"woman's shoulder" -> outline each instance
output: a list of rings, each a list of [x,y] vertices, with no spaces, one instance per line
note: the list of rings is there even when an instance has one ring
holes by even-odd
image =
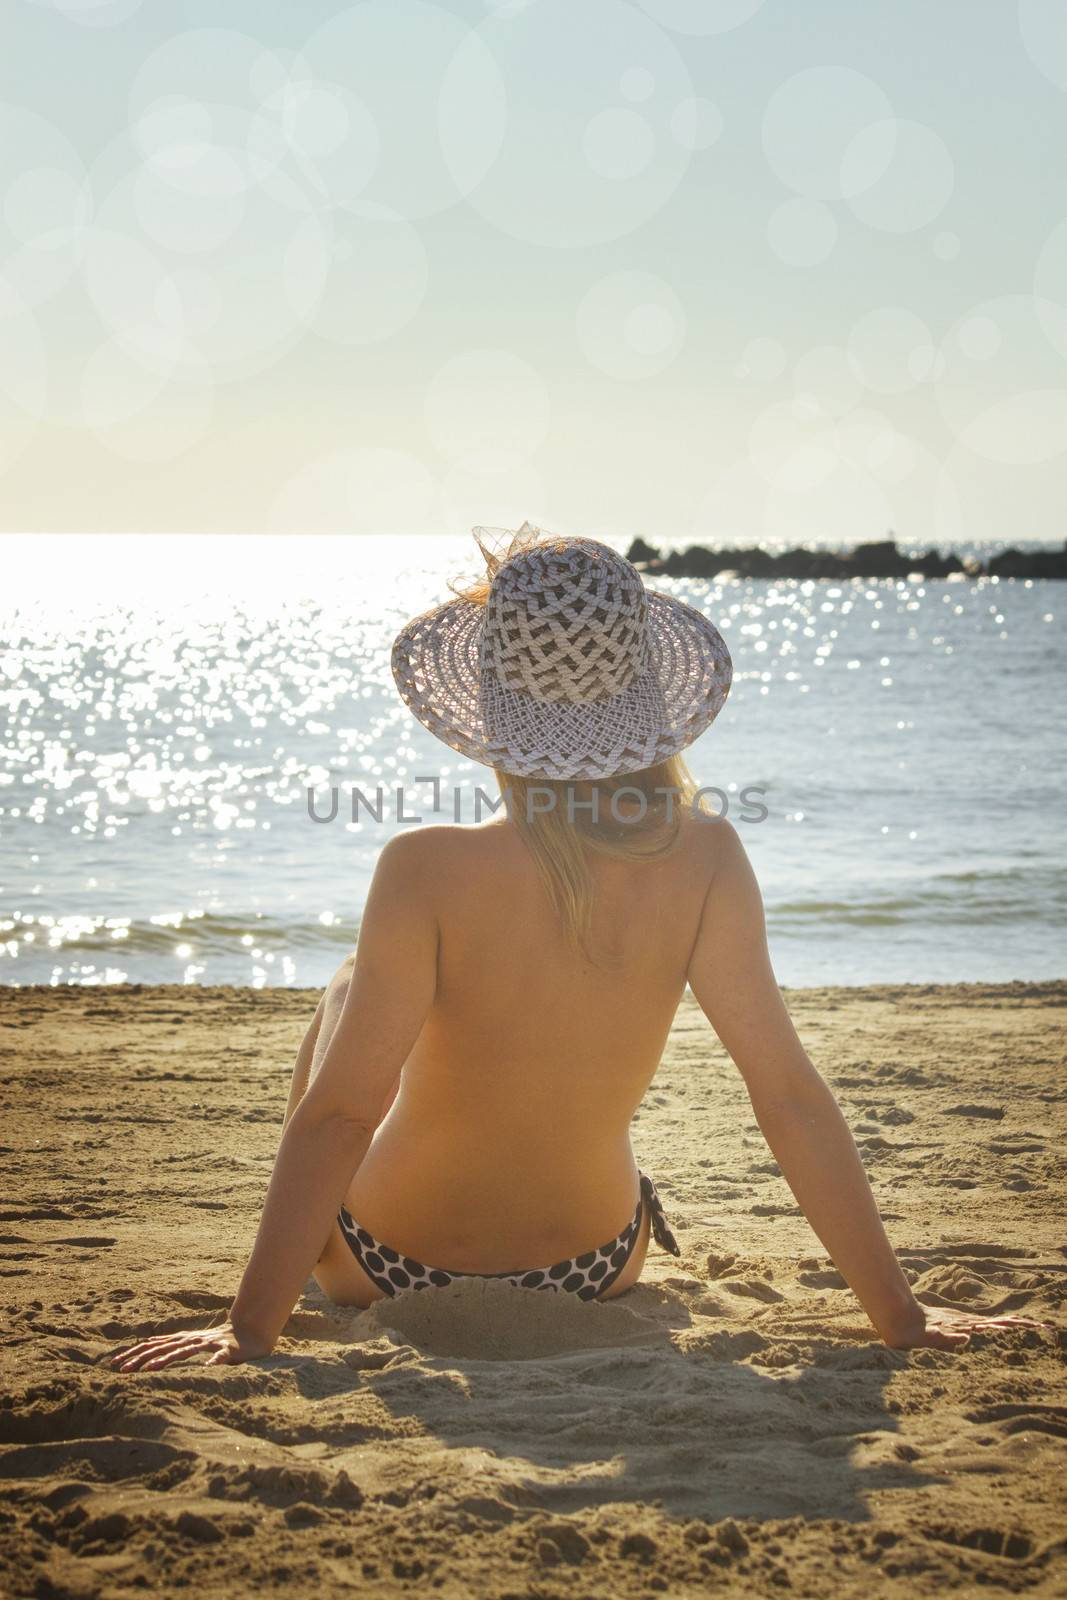
[[[490,823],[474,824],[421,823],[393,834],[380,851],[380,860],[389,859],[399,865],[406,863],[419,870],[446,869],[452,864],[463,863],[468,869],[476,861],[499,855],[514,847],[514,831],[496,820]]]
[[[706,813],[690,812],[685,815],[680,838],[696,859],[705,864],[712,870],[723,861],[745,851],[739,832],[726,817]]]
[[[503,817],[478,824],[419,823],[393,834],[380,852],[381,869],[408,872],[430,881],[462,876],[467,882],[484,872],[496,873],[504,870],[511,860],[519,869],[529,865],[528,854],[518,833]],[[724,818],[687,814],[681,821],[673,859],[708,882],[723,866],[745,856],[744,846],[734,825]]]
[[[512,828],[499,824],[470,824],[422,823],[392,837],[382,854],[393,853],[402,890],[435,910],[436,916],[452,919],[464,907],[480,922],[487,906],[500,903],[501,894],[510,903],[524,891],[536,867]]]

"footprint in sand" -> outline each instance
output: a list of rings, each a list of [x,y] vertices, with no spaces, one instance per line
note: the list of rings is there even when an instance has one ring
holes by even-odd
[[[1046,1141],[1039,1135],[1027,1132],[1016,1134],[1002,1135],[988,1141],[985,1148],[994,1153],[1012,1154],[1043,1153],[1046,1148]]]
[[[707,1276],[712,1280],[724,1277],[730,1273],[738,1264],[738,1257],[733,1254],[723,1254],[709,1253],[706,1259],[706,1268]]]
[[[106,1248],[114,1246],[118,1241],[113,1237],[107,1236],[72,1236],[42,1241],[50,1246],[74,1246],[84,1248]]]
[[[927,1250],[902,1248],[897,1252],[900,1259],[919,1264],[932,1265],[953,1260],[1014,1259],[1033,1259],[1037,1252],[1022,1246],[1007,1246],[994,1243],[979,1242],[940,1245]]]
[[[806,1287],[821,1289],[843,1290],[848,1287],[847,1282],[839,1272],[832,1268],[805,1271],[798,1274],[798,1282]]]
[[[1025,1561],[1034,1553],[1034,1546],[1029,1538],[1013,1530],[987,1527],[961,1528],[955,1526],[937,1525],[922,1530],[927,1538],[959,1548],[977,1551],[1012,1561]]]
[[[1000,1423],[999,1432],[1007,1436],[1023,1432],[1039,1432],[1060,1438],[1067,1438],[1067,1407],[1051,1405],[1001,1403],[980,1408],[965,1414],[968,1421],[978,1424]]]
[[[786,1297],[763,1280],[741,1278],[731,1279],[727,1278],[720,1280],[720,1287],[735,1295],[760,1301],[769,1304],[783,1301]]]
[[[210,1311],[227,1310],[232,1302],[232,1297],[221,1296],[207,1291],[177,1290],[171,1292],[168,1298],[187,1309]]]
[[[946,1108],[942,1114],[947,1116],[952,1115],[977,1119],[1002,1120],[1005,1114],[1004,1106],[997,1106],[966,1103]]]

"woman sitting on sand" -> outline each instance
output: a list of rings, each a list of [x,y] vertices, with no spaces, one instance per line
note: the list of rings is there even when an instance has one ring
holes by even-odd
[[[281,1140],[254,1249],[225,1325],[158,1336],[112,1357],[119,1370],[157,1369],[203,1354],[214,1364],[241,1362],[271,1353],[310,1274],[333,1301],[351,1306],[472,1275],[590,1299],[615,1298],[638,1281],[650,1239],[680,1255],[652,1179],[635,1166],[629,1124],[653,1078],[686,983],[743,1075],[759,1125],[805,1215],[887,1345],[959,1348],[974,1328],[1026,1322],[1024,1318],[964,1316],[918,1303],[886,1237],[858,1152],[834,1097],[801,1046],[769,964],[760,894],[737,832],[705,811],[680,753],[712,723],[729,691],[732,664],[722,636],[699,611],[646,588],[633,565],[595,540],[548,538],[525,526],[501,559],[487,553],[487,579],[404,627],[392,650],[398,690],[417,718],[448,745],[495,770],[506,805],[480,826],[426,826],[393,837],[380,852],[354,952],[329,984],[298,1053]]]

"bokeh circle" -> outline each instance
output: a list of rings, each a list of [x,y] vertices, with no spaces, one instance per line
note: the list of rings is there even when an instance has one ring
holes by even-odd
[[[1067,7],[1059,0],[1019,0],[1019,23],[1022,40],[1027,53],[1039,72],[1059,89],[1067,91]]]
[[[764,0],[638,0],[643,9],[662,26],[686,35],[709,36],[731,31],[751,19],[762,7]]]
[[[409,221],[380,209],[376,217],[347,210],[311,214],[298,223],[286,248],[282,274],[288,300],[301,322],[321,338],[345,346],[370,345],[388,340],[409,323],[423,304],[429,280],[428,262],[421,236]]]
[[[878,230],[893,233],[915,232],[931,223],[942,213],[952,194],[955,180],[954,165],[945,143],[933,129],[913,121],[891,118],[871,123],[857,133],[844,152],[841,165],[841,190],[857,219]]]
[[[84,167],[72,143],[48,120],[32,111],[10,105],[0,105],[0,210],[6,235],[2,270],[16,297],[28,305],[38,305],[62,289],[77,268],[91,216],[91,200]]]
[[[763,116],[762,131],[763,150],[773,171],[793,192],[817,200],[842,198],[842,163],[851,144],[869,126],[892,118],[892,108],[884,93],[872,79],[848,67],[817,66],[794,73],[772,93]]]
[[[670,124],[680,105],[694,98],[692,84],[681,54],[663,30],[624,0],[540,0],[516,15],[483,20],[475,35],[497,64],[505,98],[506,118],[497,155],[476,185],[464,182],[470,204],[494,227],[514,239],[560,249],[581,248],[630,235],[659,211],[680,182],[692,155],[673,135]],[[554,63],[566,39],[566,72],[545,66],[547,98],[529,91],[531,62]],[[624,99],[620,87],[635,68],[648,75],[654,87],[645,100]],[[473,137],[477,139],[483,106],[464,97],[465,113]],[[458,171],[450,136],[442,142],[449,170]]]
[[[387,209],[408,221],[433,215],[457,203],[482,180],[497,158],[505,128],[507,106],[500,72],[478,31],[451,10],[424,0],[370,0],[338,12],[314,31],[301,48],[301,61],[314,79],[329,82],[342,70],[347,88],[365,110],[366,123],[349,129],[330,156],[331,168],[365,160],[365,126],[374,125],[377,156],[366,188],[349,202],[358,208]],[[509,14],[498,21],[505,31],[522,26],[522,17]]]
[[[870,310],[855,323],[849,335],[848,348],[849,359],[854,371],[867,388],[882,394],[900,394],[935,374],[938,354],[929,328],[916,314],[903,307],[887,306]]]
[[[942,343],[943,372],[933,387],[941,413],[959,442],[976,455],[1001,464],[1034,466],[1067,451],[1067,363],[1059,351],[1067,346],[1067,308],[1026,295],[1007,295],[978,304],[957,320]],[[1049,329],[1056,333],[1055,345],[1049,340]]]
[[[1062,356],[1067,357],[1067,343],[1062,312],[1067,303],[1067,219],[1063,219],[1052,231],[1041,250],[1036,265],[1034,284],[1036,314],[1049,340]]]
[[[640,271],[624,271],[604,276],[585,294],[577,310],[576,328],[579,345],[591,364],[613,378],[629,380],[648,378],[664,370],[677,356],[685,339],[686,321],[683,306],[671,286],[656,275]]]

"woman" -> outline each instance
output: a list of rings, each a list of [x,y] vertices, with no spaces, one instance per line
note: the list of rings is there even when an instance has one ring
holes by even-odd
[[[700,612],[645,589],[636,568],[597,541],[545,537],[525,525],[502,558],[487,554],[487,579],[407,625],[393,645],[393,671],[402,696],[421,722],[451,747],[495,769],[505,803],[491,821],[471,827],[426,826],[390,839],[377,863],[354,954],[329,984],[298,1054],[280,1146],[254,1248],[225,1325],[150,1338],[112,1358],[119,1370],[157,1369],[205,1353],[213,1365],[267,1356],[311,1274],[334,1302],[363,1308],[385,1295],[442,1285],[468,1273],[589,1299],[618,1297],[639,1279],[650,1239],[680,1255],[651,1177],[638,1171],[628,1137],[631,1119],[654,1075],[686,982],[743,1075],[761,1129],[806,1216],[887,1345],[959,1348],[974,1328],[1023,1323],[1025,1318],[961,1316],[918,1303],[887,1241],[858,1153],[833,1096],[800,1045],[769,964],[760,894],[739,838],[729,823],[706,815],[680,753],[712,723],[729,691],[732,664],[720,634]]]

